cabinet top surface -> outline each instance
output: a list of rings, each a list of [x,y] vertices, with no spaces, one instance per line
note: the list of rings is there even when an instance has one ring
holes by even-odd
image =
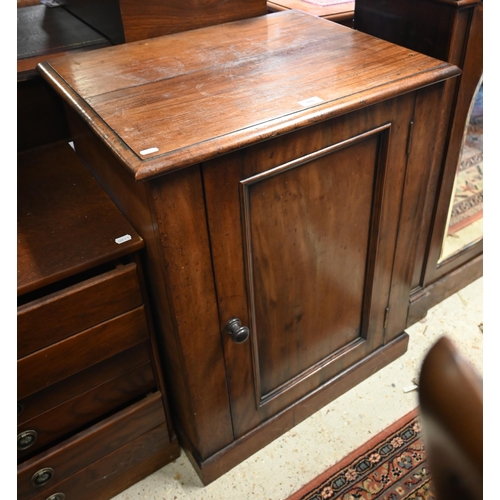
[[[298,11],[290,10],[249,19],[53,59],[38,65],[39,72],[83,118],[138,180],[148,179],[240,148],[416,89],[458,75],[459,69],[451,65],[323,19]]]
[[[17,288],[18,296],[51,284],[143,248],[143,241],[84,165],[78,159],[67,143],[57,143],[46,147],[21,153],[18,157],[17,256]]]

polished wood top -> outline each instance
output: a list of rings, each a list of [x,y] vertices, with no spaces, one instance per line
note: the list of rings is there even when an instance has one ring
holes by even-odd
[[[67,143],[63,142],[18,154],[17,268],[17,288],[19,296],[140,249],[144,244],[140,237]],[[115,239],[125,236],[124,241]]]
[[[326,119],[360,108],[459,74],[459,69],[451,65],[323,19],[298,11],[290,10],[244,20],[54,59],[40,64],[38,70],[60,94],[87,122],[138,180],[148,179]]]

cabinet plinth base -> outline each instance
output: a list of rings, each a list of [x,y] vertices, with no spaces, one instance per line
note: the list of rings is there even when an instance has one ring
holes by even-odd
[[[359,362],[350,367],[305,397],[221,450],[207,459],[200,460],[189,440],[182,430],[182,426],[176,425],[176,431],[181,445],[205,487],[270,443],[329,403],[384,367],[405,353],[408,347],[409,335],[403,331],[399,336]]]

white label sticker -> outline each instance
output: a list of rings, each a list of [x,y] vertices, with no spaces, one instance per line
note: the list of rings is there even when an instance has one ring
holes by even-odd
[[[115,239],[115,241],[117,244],[121,244],[132,239],[131,235],[127,234]]]
[[[324,102],[324,100],[318,97],[315,96],[310,98],[297,102],[304,107],[313,106],[311,105],[319,104]]]
[[[146,155],[157,152],[160,150],[156,147],[151,147],[153,148],[144,149],[146,150],[141,150],[140,153],[142,155]]]

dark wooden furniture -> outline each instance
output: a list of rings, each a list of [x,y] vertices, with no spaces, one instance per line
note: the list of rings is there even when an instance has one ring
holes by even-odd
[[[415,222],[421,216],[425,177],[433,154],[430,145],[440,123],[429,119],[442,98],[443,82],[460,72],[452,65],[298,11],[288,11],[148,40],[91,52],[55,59],[38,66],[40,72],[65,102],[77,151],[146,242],[145,271],[150,287],[178,436],[205,485],[317,410],[405,352],[408,340],[405,327],[412,268],[408,255],[415,243]],[[401,212],[402,198],[410,202]]]
[[[50,8],[43,4],[40,4],[17,8],[17,64],[18,80],[23,80],[30,76],[36,76],[35,68],[37,63],[64,52],[73,51],[87,50],[111,45],[110,41],[100,33],[74,16],[63,8]]]
[[[90,50],[111,45],[110,40],[64,9],[59,7],[54,8],[38,3],[38,5],[31,5],[17,8],[17,150],[22,151],[63,140],[69,140],[69,129],[62,105],[55,94],[36,72],[36,65],[40,62],[65,53]]]
[[[115,43],[135,41],[158,36],[186,31],[203,27],[266,14],[266,0],[151,0],[139,2],[135,0],[60,0],[61,4],[69,11],[103,33]]]
[[[69,134],[60,103],[55,100],[52,92],[38,76],[35,70],[37,63],[68,52],[78,52],[168,34],[255,16],[263,15],[267,12],[265,0],[211,0],[200,2],[196,0],[148,0],[140,2],[133,0],[59,0],[60,7],[48,7],[43,4],[25,6],[17,9],[17,31],[18,149],[21,150],[68,138]]]
[[[483,243],[482,238],[469,244],[448,258],[440,258],[447,227],[448,214],[454,191],[454,183],[461,152],[464,131],[468,123],[468,115],[483,74],[483,2],[476,0],[360,0],[356,2],[355,19],[355,29],[454,64],[462,69],[462,74],[458,79],[448,82],[440,105],[442,125],[435,140],[439,145],[429,176],[425,199],[425,206],[420,225],[416,230],[421,236],[418,242],[410,299],[410,306],[407,325],[411,325],[426,315],[428,309],[481,276],[483,268]]]
[[[427,456],[434,486],[438,500],[452,500],[459,498],[470,500],[481,500],[483,496],[483,391],[481,378],[468,361],[463,358],[449,338],[443,336],[430,349],[423,362],[419,379],[419,397],[421,421]]]
[[[17,366],[18,426],[18,500],[38,499],[89,498],[108,499],[179,456],[179,446],[172,430],[162,373],[160,369],[138,252],[144,247],[142,240],[65,141],[20,153],[18,159],[18,358]]]
[[[355,2],[346,2],[334,5],[324,5],[311,3],[300,0],[273,0],[267,2],[268,12],[277,12],[285,10],[294,9],[300,10],[305,12],[349,27],[353,27],[354,18]]]
[[[69,138],[69,131],[60,101],[54,98],[54,93],[39,77],[35,70],[37,63],[68,52],[78,52],[142,39],[265,14],[266,10],[265,0],[233,0],[222,2],[215,0],[200,2],[196,0],[149,0],[139,3],[134,0],[59,0],[60,7],[51,7],[35,2],[18,2],[17,17],[17,125],[18,151]]]

